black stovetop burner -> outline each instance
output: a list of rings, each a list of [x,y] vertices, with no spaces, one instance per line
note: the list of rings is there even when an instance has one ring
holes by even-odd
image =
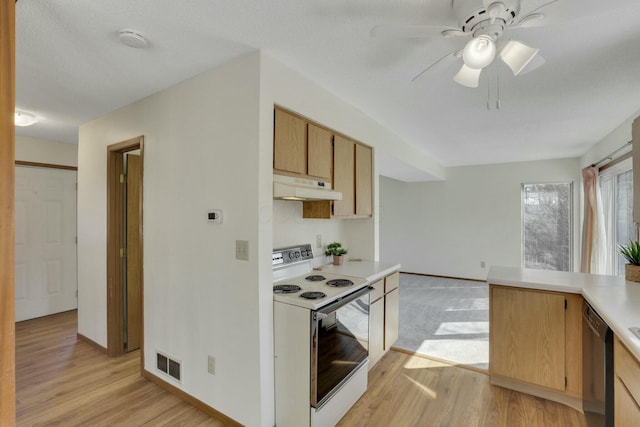
[[[299,292],[301,289],[301,287],[296,285],[286,284],[282,284],[284,285],[277,285],[273,286],[273,292],[276,293],[286,294]]]
[[[330,280],[325,283],[329,286],[334,287],[346,287],[351,286],[354,284],[351,280],[345,279],[333,279],[335,280]]]
[[[326,297],[326,296],[327,295],[322,292],[305,292],[300,295],[301,298],[308,299],[312,300],[319,299]]]
[[[320,275],[311,275],[306,277],[305,276],[305,280],[314,282],[319,281],[323,281],[327,279],[324,276]]]

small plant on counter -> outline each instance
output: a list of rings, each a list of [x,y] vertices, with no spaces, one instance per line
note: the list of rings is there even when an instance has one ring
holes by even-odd
[[[629,264],[636,265],[640,265],[640,242],[636,241],[630,241],[628,245],[619,245],[619,251],[628,262]]]
[[[628,245],[619,245],[619,250],[622,255],[628,262],[625,266],[625,279],[631,281],[640,282],[640,242],[636,241],[630,241]]]
[[[341,243],[337,242],[333,242],[327,246],[325,253],[326,256],[333,256],[333,265],[341,265],[343,261],[343,256],[349,252],[344,248],[343,248]]]

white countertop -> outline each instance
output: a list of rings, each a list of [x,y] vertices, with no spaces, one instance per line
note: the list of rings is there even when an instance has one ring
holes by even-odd
[[[490,284],[581,294],[593,307],[630,351],[640,360],[640,340],[629,331],[629,327],[640,327],[640,282],[626,281],[623,277],[528,269],[514,267],[492,266],[489,271],[487,281]]]
[[[383,278],[388,275],[400,270],[401,266],[400,264],[394,264],[375,261],[357,260],[345,260],[343,264],[339,266],[328,264],[313,269],[320,271],[347,276],[362,278],[366,279],[370,283],[372,283]]]

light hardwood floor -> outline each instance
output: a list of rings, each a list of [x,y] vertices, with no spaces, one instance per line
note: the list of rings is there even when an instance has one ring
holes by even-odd
[[[88,343],[76,339],[77,329],[77,311],[72,311],[52,316],[16,323],[16,370],[17,426],[26,426],[210,426],[221,427],[225,424],[211,417],[151,382],[141,377],[138,351],[116,358],[110,358]]]
[[[490,385],[488,375],[473,370],[452,366],[422,357],[418,357],[390,350],[369,374],[369,385],[366,393],[340,422],[338,427],[385,427],[389,426],[416,427],[439,426],[462,427],[486,426],[497,427],[581,427],[586,425],[583,414],[566,406],[528,395]]]
[[[72,311],[16,324],[17,419],[20,426],[225,426],[221,423],[139,376],[139,352],[111,359],[89,344],[76,339],[77,327],[76,312]],[[566,426],[577,427],[586,426],[582,414],[565,406],[490,385],[485,374],[390,350],[370,373],[369,389],[340,423],[339,427],[411,427],[449,426],[454,427],[489,426],[493,427]]]

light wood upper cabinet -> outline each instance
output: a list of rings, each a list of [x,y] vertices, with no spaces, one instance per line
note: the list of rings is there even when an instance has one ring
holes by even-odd
[[[280,171],[303,175],[307,174],[307,123],[298,117],[275,108],[274,139],[274,169]]]
[[[355,210],[355,214],[361,216],[370,216],[372,213],[372,165],[373,159],[372,152],[372,148],[361,144],[356,144],[355,163],[355,182],[356,186],[355,195],[356,205]]]
[[[640,116],[633,121],[632,128],[632,159],[635,171],[640,170],[637,165],[640,165]],[[633,222],[640,225],[640,173],[633,173],[633,187],[634,191],[633,204]]]
[[[334,138],[334,179],[333,184],[335,190],[342,192],[342,201],[333,201],[333,216],[353,216],[355,213],[355,174],[354,170],[355,160],[355,142],[342,136],[336,135]]]
[[[333,162],[333,134],[328,130],[309,123],[308,128],[308,176],[317,177],[324,181],[332,182]]]
[[[490,372],[492,383],[513,388],[515,383],[524,384],[516,389],[553,400],[579,405],[582,394],[582,342],[581,317],[582,297],[579,295],[491,285],[490,290]],[[555,390],[555,394],[548,394],[550,390]],[[571,400],[561,397],[567,395]]]
[[[364,217],[372,215],[372,163],[373,159],[372,148],[336,134],[334,138],[334,187],[337,191],[341,191],[343,195],[342,201],[333,201],[333,215],[337,217]]]

